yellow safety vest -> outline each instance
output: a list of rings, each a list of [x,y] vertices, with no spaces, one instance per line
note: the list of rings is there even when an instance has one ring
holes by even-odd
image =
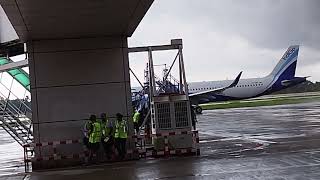
[[[90,132],[89,141],[91,143],[99,143],[101,140],[102,132],[101,123],[99,122],[95,122],[92,124],[93,128],[91,134]]]
[[[133,120],[134,123],[138,123],[140,118],[140,113],[138,111],[134,113]]]
[[[127,130],[126,123],[123,119],[120,123],[117,119],[115,127],[115,138],[127,138],[128,134],[127,136]]]

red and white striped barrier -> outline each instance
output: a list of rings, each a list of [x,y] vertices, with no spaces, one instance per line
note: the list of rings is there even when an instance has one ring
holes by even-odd
[[[85,158],[89,157],[89,152],[87,151],[83,152],[85,153],[79,154],[63,155],[59,155],[55,154],[52,156],[43,157],[35,158],[31,160],[28,161],[46,161],[55,160],[72,159],[78,159]]]
[[[55,141],[47,142],[35,143],[25,144],[24,147],[38,147],[49,146],[53,146],[63,144],[78,144],[84,142],[80,139],[75,139],[77,140],[69,140]]]
[[[174,155],[180,155],[196,153],[198,155],[200,154],[200,150],[198,146],[199,140],[198,131],[178,131],[176,132],[170,132],[154,134],[147,134],[140,136],[132,135],[134,136],[128,137],[133,139],[136,144],[137,144],[139,140],[142,141],[147,137],[164,137],[164,146],[165,144],[164,150],[160,151],[150,150],[143,148],[131,150],[127,150],[127,154],[128,156],[139,153],[140,157],[154,157]],[[68,140],[34,143],[26,144],[22,147],[26,148],[30,148],[50,146],[53,148],[53,156],[42,157],[30,159],[27,157],[25,158],[25,162],[40,161],[58,160],[67,159],[74,159],[89,158],[89,152],[85,146],[83,152],[79,154],[63,155],[58,155],[57,149],[57,145],[61,145],[78,144],[83,143],[83,139],[77,139],[73,140]],[[169,144],[168,137],[170,136],[179,135],[182,134],[192,134],[194,141],[194,147],[190,148],[169,150]]]
[[[89,158],[89,151],[84,151],[84,153],[79,154],[63,155],[59,155],[55,154],[52,156],[42,157],[31,159],[26,159],[25,162],[42,161],[58,160],[69,159],[78,159]],[[132,156],[134,152],[135,153],[139,153],[138,152],[137,150],[127,150],[127,156]]]
[[[136,137],[139,139],[139,138],[144,137],[159,137],[170,136],[179,135],[194,134],[199,132],[197,131],[175,131],[173,132],[168,132],[153,134],[148,134],[140,135],[139,137],[135,136],[133,136],[133,138]]]
[[[185,155],[196,154],[198,150],[199,149],[191,148],[183,148],[185,149],[180,149],[170,150],[166,152],[167,151],[159,151],[153,150],[149,151],[145,149],[143,149],[139,150],[139,154],[144,157],[157,157],[173,155]]]
[[[136,138],[135,142],[137,143],[138,140],[144,140],[145,137],[163,137],[164,139],[164,150],[160,151],[152,150],[154,149],[149,150],[144,148],[140,149],[139,148],[139,152],[140,156],[147,157],[169,156],[172,155],[182,155],[193,154],[200,155],[199,142],[199,136],[198,131],[179,131],[175,132],[170,132],[154,134],[146,135],[146,134],[141,137],[133,137]],[[168,137],[170,136],[179,135],[182,134],[192,134],[193,136],[194,143],[194,147],[191,148],[177,149],[170,150],[169,147],[169,142]]]

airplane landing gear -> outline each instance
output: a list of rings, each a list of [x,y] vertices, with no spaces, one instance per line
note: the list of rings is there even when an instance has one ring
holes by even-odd
[[[196,114],[202,114],[202,108],[200,106],[196,106],[195,109]]]

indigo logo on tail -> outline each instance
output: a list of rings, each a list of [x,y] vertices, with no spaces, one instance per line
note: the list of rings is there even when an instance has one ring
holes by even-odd
[[[281,88],[281,82],[284,80],[290,80],[294,78],[296,69],[298,54],[299,50],[299,46],[297,45],[293,45],[295,46],[290,46],[284,54],[276,66],[273,70],[269,75],[270,78],[271,76],[273,80],[272,81],[267,87],[270,88],[277,89]]]
[[[288,56],[289,58],[291,54],[293,54],[296,49],[296,48],[289,49],[289,52],[286,53],[284,57],[283,56],[281,60],[284,60],[288,58]]]
[[[295,71],[295,67],[292,66],[292,64],[296,64],[298,54],[299,50],[299,46],[297,45],[293,45],[295,46],[290,46],[284,54],[276,66],[270,74],[270,76],[272,76],[276,78],[280,76],[287,68],[294,68],[293,71]]]

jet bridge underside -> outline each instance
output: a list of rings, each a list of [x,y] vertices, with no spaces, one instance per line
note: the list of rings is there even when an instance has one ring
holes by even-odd
[[[38,144],[51,142],[62,141],[82,140],[83,136],[81,130],[91,113],[99,116],[103,112],[107,114],[108,118],[114,120],[117,113],[121,113],[128,122],[129,129],[128,136],[133,134],[132,116],[127,37],[131,36],[152,4],[154,0],[120,0],[98,1],[81,0],[77,1],[27,0],[0,0],[0,4],[8,17],[21,42],[25,43],[29,59],[30,85],[33,111],[32,115],[34,138],[34,142]],[[49,163],[43,159],[50,157],[69,157],[75,154],[84,154],[82,143],[56,145],[54,152],[51,147],[35,147],[35,159],[42,160],[33,162],[33,168],[38,169],[69,166],[82,163],[85,159],[62,159]],[[132,149],[135,143],[130,140],[127,147]]]
[[[0,0],[0,4],[11,23],[17,34],[20,40],[24,41],[31,40],[56,39],[92,37],[115,36],[131,36],[149,8],[153,2],[153,0],[119,0],[97,1],[92,1],[84,0],[74,1],[30,0],[26,1],[22,0]]]

